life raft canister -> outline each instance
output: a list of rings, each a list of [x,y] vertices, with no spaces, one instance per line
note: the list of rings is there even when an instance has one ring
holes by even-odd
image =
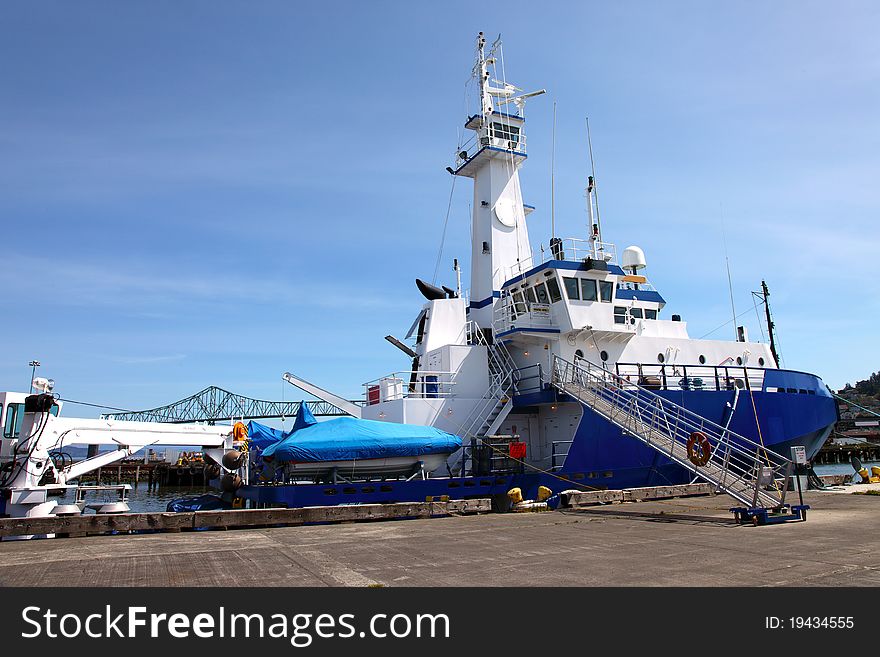
[[[706,434],[700,431],[693,431],[690,435],[687,442],[687,449],[688,459],[694,464],[698,466],[703,466],[708,462],[711,456],[711,445]]]

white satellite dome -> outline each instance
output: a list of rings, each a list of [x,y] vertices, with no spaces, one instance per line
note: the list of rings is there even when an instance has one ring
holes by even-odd
[[[623,268],[633,272],[646,267],[646,259],[643,251],[640,247],[634,246],[629,246],[623,251],[621,263]]]

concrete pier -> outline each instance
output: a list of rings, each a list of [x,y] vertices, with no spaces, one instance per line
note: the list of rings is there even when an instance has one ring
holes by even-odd
[[[807,522],[758,527],[736,525],[727,509],[734,504],[727,496],[709,496],[608,504],[550,512],[477,515],[418,520],[166,534],[111,536],[0,543],[0,584],[8,586],[159,586],[202,585],[225,586],[438,586],[475,585],[626,586],[630,585],[695,586],[880,586],[880,553],[877,549],[880,526],[880,497],[869,495],[848,495],[808,492],[804,500],[813,506]]]

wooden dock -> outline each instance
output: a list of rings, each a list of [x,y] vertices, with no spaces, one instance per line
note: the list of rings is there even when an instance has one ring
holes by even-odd
[[[849,463],[851,458],[854,456],[863,461],[875,461],[880,460],[880,445],[866,442],[861,444],[826,444],[816,455],[813,460],[814,465],[837,464]]]
[[[714,494],[715,487],[708,483],[687,484],[624,489],[618,490],[570,491],[561,492],[562,506],[567,508],[619,502],[632,502]]]
[[[200,462],[183,465],[161,461],[125,461],[121,463],[97,469],[80,477],[79,483],[97,485],[131,483],[136,486],[140,483],[146,481],[149,489],[167,486],[180,486],[205,487],[212,478],[217,476],[216,466]]]
[[[0,539],[18,536],[53,534],[58,538],[113,534],[150,533],[171,533],[210,529],[253,529],[318,524],[328,524],[489,513],[492,509],[491,499],[445,500],[420,502],[331,506],[288,509],[284,508],[241,509],[186,512],[166,512],[99,514],[85,514],[73,516],[53,516],[37,518],[0,518]],[[714,495],[715,488],[706,482],[678,485],[658,486],[618,490],[564,491],[560,494],[562,508],[573,509],[613,503],[630,503]],[[825,485],[840,485],[846,477],[842,475],[822,476]]]
[[[804,500],[813,507],[807,522],[761,527],[736,524],[729,511],[730,499],[724,495],[701,495],[679,498],[567,508],[555,512],[470,514],[392,522],[359,522],[245,529],[236,531],[189,531],[49,540],[0,542],[0,585],[24,587],[92,586],[133,587],[214,586],[233,592],[238,587],[295,586],[397,587],[650,586],[804,586],[834,603],[835,592],[822,593],[822,586],[880,586],[876,537],[880,531],[880,497],[809,491]],[[519,611],[538,599],[523,592],[512,604]]]
[[[174,532],[210,529],[247,529],[315,524],[324,524],[431,517],[485,513],[491,511],[491,499],[479,499],[410,503],[374,504],[288,509],[253,509],[183,512],[134,513],[12,518],[0,518],[0,538],[17,536],[54,534],[58,538],[105,534],[109,533],[124,534],[135,532]]]

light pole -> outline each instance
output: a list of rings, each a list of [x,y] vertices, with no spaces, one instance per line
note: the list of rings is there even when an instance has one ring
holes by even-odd
[[[29,394],[33,393],[33,384],[35,376],[35,372],[36,368],[40,366],[40,362],[36,360],[31,360],[28,365],[32,367],[32,374],[29,392]]]

